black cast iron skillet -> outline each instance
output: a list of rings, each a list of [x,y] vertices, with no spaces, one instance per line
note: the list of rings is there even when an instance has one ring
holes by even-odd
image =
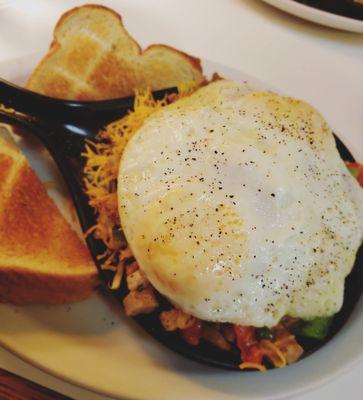
[[[0,79],[0,104],[13,108],[18,112],[12,113],[0,109],[0,121],[12,125],[37,137],[44,144],[57,164],[64,178],[74,202],[82,228],[84,232],[95,224],[95,215],[89,204],[83,188],[83,169],[85,161],[81,155],[84,148],[85,139],[96,141],[97,132],[107,124],[124,116],[133,106],[133,97],[103,101],[91,102],[79,102],[54,99],[31,92],[4,81]],[[151,314],[138,316],[134,318],[137,323],[154,338],[176,352],[193,360],[217,367],[228,369],[237,370],[240,362],[240,353],[236,348],[229,352],[223,351],[203,341],[197,346],[188,345],[177,333],[166,332],[162,327],[159,321],[160,310],[170,307],[167,301],[159,296],[160,308]],[[343,308],[335,317],[328,336],[324,341],[309,340],[302,338],[297,338],[305,350],[303,357],[309,356],[329,341],[345,324],[361,296],[363,281],[363,247],[361,247],[352,272],[346,280],[344,303]],[[111,276],[101,269],[101,261],[97,259],[98,255],[103,253],[105,249],[103,243],[89,235],[87,239],[87,243],[103,282],[108,283]],[[341,141],[336,136],[336,143],[342,159],[353,162],[353,157]],[[124,281],[120,289],[111,293],[119,299],[123,298],[128,292]],[[175,88],[155,92],[154,96],[161,99],[167,94],[175,92]]]

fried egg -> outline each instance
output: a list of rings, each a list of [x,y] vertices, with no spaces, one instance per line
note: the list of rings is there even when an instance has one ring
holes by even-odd
[[[285,315],[307,319],[334,314],[342,307],[345,277],[350,272],[363,237],[363,191],[347,169],[336,148],[334,138],[326,122],[314,108],[303,102],[269,92],[253,92],[242,83],[222,80],[210,84],[191,95],[161,109],[148,118],[127,145],[120,164],[118,186],[120,220],[128,243],[140,267],[154,287],[180,309],[203,320],[272,328]]]

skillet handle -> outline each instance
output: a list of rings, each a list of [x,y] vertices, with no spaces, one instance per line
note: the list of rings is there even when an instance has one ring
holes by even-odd
[[[16,109],[19,112],[29,115],[29,116],[41,118],[50,114],[62,112],[65,112],[64,105],[58,100],[47,97],[20,87],[0,78],[0,103],[4,104],[7,107]]]
[[[76,126],[78,125],[85,126],[89,132],[95,125],[97,130],[111,122],[125,115],[129,109],[133,109],[134,100],[134,96],[106,100],[92,101],[76,101],[53,98],[22,88],[14,84],[0,78],[0,103],[8,107],[13,108],[20,112],[44,121],[48,121],[52,125],[60,125],[71,122]],[[176,87],[154,91],[152,96],[156,99],[162,99],[165,95],[178,92]]]

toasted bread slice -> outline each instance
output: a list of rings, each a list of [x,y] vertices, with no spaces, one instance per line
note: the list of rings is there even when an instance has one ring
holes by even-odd
[[[0,302],[8,302],[16,304],[35,303],[65,303],[77,301],[84,299],[91,295],[98,283],[96,268],[85,246],[63,217],[47,193],[45,188],[28,163],[5,128],[0,126]]]
[[[190,56],[180,51],[164,45],[151,45],[143,52],[138,44],[128,33],[124,27],[120,15],[108,8],[96,5],[87,5],[70,10],[61,17],[55,28],[53,41],[48,52],[31,76],[27,84],[28,89],[53,97],[76,100],[92,100],[107,99],[132,95],[135,88],[140,88],[148,86],[153,90],[176,86],[185,81],[196,81],[200,82],[204,80],[199,59]]]

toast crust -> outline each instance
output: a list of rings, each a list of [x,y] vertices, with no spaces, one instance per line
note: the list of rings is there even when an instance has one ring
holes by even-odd
[[[103,6],[91,4],[71,9],[62,16],[55,27],[53,39],[48,52],[43,58],[27,82],[27,88],[34,91],[53,97],[76,100],[97,100],[128,96],[134,94],[134,89],[149,86],[154,90],[175,86],[185,81],[196,81],[201,82],[205,80],[199,59],[166,45],[158,44],[153,44],[142,50],[140,46],[129,34],[123,25],[121,16],[113,10]]]
[[[151,44],[142,51],[141,50],[141,54],[145,54],[146,53],[152,49],[156,48],[159,49],[163,48],[173,52],[183,58],[187,61],[198,71],[202,74],[203,72],[201,64],[201,60],[198,58],[176,49],[170,46],[163,44]]]
[[[88,273],[70,276],[66,274],[53,274],[41,273],[25,269],[12,266],[8,266],[5,270],[0,268],[0,303],[9,303],[19,305],[43,303],[50,304],[64,304],[82,301],[94,295],[96,289],[99,285],[96,275]]]

